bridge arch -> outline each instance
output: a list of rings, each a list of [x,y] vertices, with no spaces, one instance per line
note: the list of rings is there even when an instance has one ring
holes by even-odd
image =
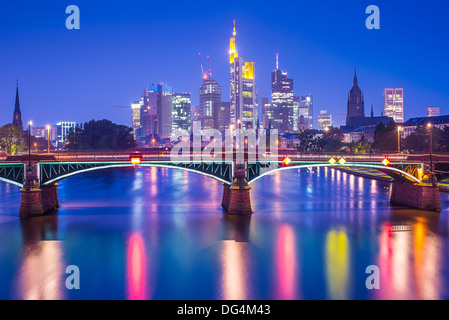
[[[404,181],[411,183],[421,183],[421,180],[409,173],[403,170],[390,166],[384,166],[376,164],[358,163],[350,163],[343,165],[338,165],[327,163],[318,163],[296,164],[284,166],[280,165],[278,162],[276,168],[267,168],[261,172],[259,170],[259,174],[251,175],[251,168],[249,168],[247,176],[248,180],[248,184],[251,184],[263,177],[274,173],[278,171],[315,167],[346,168],[344,167],[375,169],[380,171],[386,174],[395,180]]]
[[[39,176],[40,184],[43,186],[51,185],[57,182],[75,175],[103,169],[130,167],[138,166],[139,167],[152,167],[174,169],[196,173],[216,180],[229,185],[231,184],[233,171],[233,163],[225,163],[226,167],[221,167],[222,163],[204,162],[193,162],[176,164],[172,163],[168,164],[159,162],[143,162],[137,165],[127,162],[121,162],[113,163],[109,162],[81,163],[68,163],[43,163],[39,164]]]

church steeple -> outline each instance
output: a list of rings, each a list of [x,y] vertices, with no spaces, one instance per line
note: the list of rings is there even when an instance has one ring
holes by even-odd
[[[373,106],[371,103],[371,118],[373,118],[374,117]]]
[[[13,121],[12,123],[17,126],[23,127],[23,123],[22,122],[20,106],[19,97],[18,85],[18,81],[17,79],[16,86],[16,90],[15,107],[13,117]]]
[[[346,125],[349,126],[349,119],[355,117],[359,118],[361,117],[365,117],[364,100],[364,96],[361,90],[358,86],[358,81],[356,71],[356,69],[354,69],[353,87],[351,89],[349,93],[349,97],[347,107]]]

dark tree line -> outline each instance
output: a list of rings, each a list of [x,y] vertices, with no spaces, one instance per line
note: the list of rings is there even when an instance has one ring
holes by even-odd
[[[103,119],[105,120],[92,120],[78,125],[68,133],[67,149],[72,151],[77,150],[130,150],[136,148],[136,143],[132,133],[132,128],[122,125],[115,124],[109,120]]]

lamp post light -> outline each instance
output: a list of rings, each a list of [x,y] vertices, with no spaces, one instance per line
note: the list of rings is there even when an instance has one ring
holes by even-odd
[[[29,121],[28,124],[28,146],[29,156],[28,167],[28,171],[32,172],[31,167],[31,127],[32,121]]]
[[[402,127],[400,126],[397,127],[398,135],[398,155],[400,152],[400,132],[402,129]]]
[[[47,130],[47,135],[48,133],[47,137],[48,143],[48,148],[47,152],[49,155],[50,151],[50,125],[48,125],[46,126]]]
[[[433,124],[429,123],[427,125],[429,129],[429,133],[430,139],[429,143],[430,155],[430,170],[431,174],[433,171],[432,154],[432,125]]]

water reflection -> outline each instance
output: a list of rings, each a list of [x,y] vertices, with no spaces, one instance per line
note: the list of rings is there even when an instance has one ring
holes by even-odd
[[[338,230],[332,230],[334,229],[328,231],[326,236],[325,255],[326,283],[328,298],[331,299],[346,299],[350,298],[350,289],[351,285],[350,281],[351,267],[350,263],[351,257],[349,240],[346,232],[344,229]]]
[[[251,290],[249,278],[250,266],[250,255],[249,257],[250,245],[248,242],[251,217],[250,215],[224,215],[222,220],[223,224],[223,237],[225,239],[221,241],[220,264],[221,268],[220,291],[220,295],[219,299],[230,300],[240,300],[251,299]]]
[[[220,208],[222,185],[199,174],[155,168],[134,168],[125,174],[121,169],[103,171],[107,175],[116,175],[115,179],[98,179],[97,173],[75,176],[61,182],[59,191],[62,205],[57,216],[49,216],[20,221],[16,216],[21,193],[0,183],[0,193],[7,202],[1,208],[0,233],[4,236],[0,248],[0,297],[24,299],[107,298],[122,299],[383,299],[448,299],[449,223],[448,213],[449,194],[441,194],[443,212],[439,214],[389,207],[388,183],[351,177],[335,169],[285,170],[258,180],[251,190],[255,213],[250,216],[225,215]],[[81,270],[81,290],[69,291],[65,289],[65,268],[67,264],[77,264]],[[365,268],[371,264],[379,265],[381,290],[367,290]]]
[[[287,224],[282,224],[279,229],[275,247],[276,253],[275,251],[276,283],[276,299],[285,300],[290,300],[299,299],[298,286],[299,271],[297,257],[298,251],[296,245],[295,235],[292,227]]]
[[[58,222],[58,218],[55,214],[50,216],[37,217],[30,219],[22,219],[20,222],[22,233],[22,260],[18,277],[18,291],[19,299],[34,300],[51,300],[64,299],[65,287],[65,264],[63,260],[63,253],[61,241],[57,240]]]
[[[145,253],[145,247],[144,240],[141,234],[136,232],[131,235],[128,240],[127,247],[127,299],[132,300],[144,300],[148,298],[147,294],[148,292],[146,284],[147,284],[147,265]]]
[[[390,220],[382,226],[382,230],[379,240],[380,251],[378,261],[381,277],[381,289],[375,298],[382,299],[441,299],[442,276],[441,271],[441,245],[437,237],[440,214],[431,212],[423,212],[415,210],[395,210]]]

